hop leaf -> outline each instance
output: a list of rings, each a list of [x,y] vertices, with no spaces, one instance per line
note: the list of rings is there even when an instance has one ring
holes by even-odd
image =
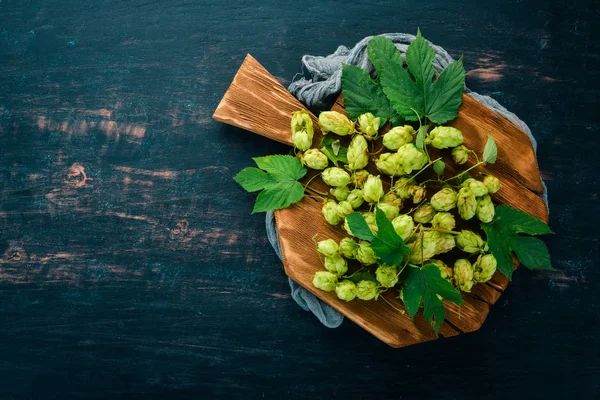
[[[488,135],[488,140],[484,148],[483,157],[483,162],[487,164],[492,164],[496,162],[497,156],[497,147],[495,142],[491,134],[489,132]]]

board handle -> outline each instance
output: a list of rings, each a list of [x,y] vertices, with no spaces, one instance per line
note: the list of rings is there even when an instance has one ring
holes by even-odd
[[[291,146],[293,142],[291,137],[290,128],[292,112],[306,108],[286,89],[254,58],[248,53],[245,59],[213,115],[215,120],[241,128]],[[307,110],[314,124],[316,134],[318,134],[318,118]]]

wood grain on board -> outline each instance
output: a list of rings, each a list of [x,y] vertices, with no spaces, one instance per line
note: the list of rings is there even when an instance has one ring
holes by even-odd
[[[289,208],[275,212],[285,270],[288,275],[328,304],[392,347],[399,347],[435,339],[435,333],[420,312],[413,322],[405,312],[401,301],[388,294],[384,301],[358,302],[345,302],[338,299],[334,294],[315,289],[311,282],[315,272],[323,268],[316,251],[306,251],[314,248],[313,237],[340,239],[346,235],[342,228],[328,225],[321,216],[321,202],[305,197],[301,202]],[[545,204],[537,195],[542,190],[535,153],[527,136],[514,125],[465,94],[458,117],[449,124],[462,130],[467,146],[481,155],[489,132],[494,136],[499,148],[498,162],[481,169],[499,177],[503,184],[502,189],[493,196],[497,202],[507,204],[547,221],[547,210]],[[290,127],[291,113],[305,107],[295,98],[251,56],[247,55],[241,67],[217,108],[213,116],[216,120],[230,124],[292,146]],[[447,302],[446,318],[440,329],[440,335],[447,337],[476,330],[482,325],[489,312],[490,306],[497,301],[508,284],[508,280],[497,271],[491,282],[475,285],[472,293],[463,293],[465,304],[460,306]],[[317,179],[311,182],[311,188],[322,191],[327,189],[323,182]],[[314,143],[319,143],[322,136],[318,130],[317,118],[311,114],[316,130]],[[343,112],[343,99],[341,95],[331,109]],[[448,162],[448,169],[452,172],[452,164]],[[476,161],[470,160],[471,165]]]

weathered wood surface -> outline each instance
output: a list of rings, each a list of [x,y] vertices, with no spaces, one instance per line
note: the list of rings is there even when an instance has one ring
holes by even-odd
[[[0,396],[4,399],[332,399],[465,399],[546,398],[594,399],[598,397],[598,283],[597,168],[600,129],[597,102],[600,85],[598,9],[593,1],[452,2],[437,0],[421,3],[402,1],[345,2],[187,1],[40,0],[33,2],[0,2]],[[286,87],[298,71],[303,54],[325,55],[377,32],[415,32],[418,25],[427,38],[449,50],[456,59],[464,53],[468,87],[480,93],[490,95],[527,122],[538,140],[539,165],[550,191],[550,225],[557,234],[544,239],[552,252],[555,273],[534,273],[520,268],[478,332],[393,350],[349,320],[333,331],[325,328],[293,302],[281,263],[267,243],[262,215],[251,216],[252,199],[230,178],[251,163],[251,157],[289,151],[287,146],[211,120],[212,114],[247,53],[253,54]]]

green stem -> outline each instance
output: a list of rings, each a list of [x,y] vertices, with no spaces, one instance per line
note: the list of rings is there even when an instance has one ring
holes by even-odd
[[[380,298],[381,298],[391,307],[402,314],[405,314],[405,311],[400,309],[399,309],[389,302],[384,296],[380,296]]]
[[[452,234],[457,235],[461,233],[456,231],[450,230],[446,230],[433,228],[429,228],[421,227],[420,229],[424,231],[437,231],[439,232]]]
[[[481,161],[477,163],[464,171],[463,171],[456,175],[441,182],[444,183],[457,178],[471,170],[483,164],[485,164]]]

